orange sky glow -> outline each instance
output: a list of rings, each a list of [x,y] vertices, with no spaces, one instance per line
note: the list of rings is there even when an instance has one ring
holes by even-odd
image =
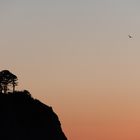
[[[22,90],[26,89],[30,91],[32,96],[53,107],[54,111],[58,114],[64,131],[69,140],[140,140],[140,76],[140,33],[139,29],[140,21],[139,15],[140,11],[140,2],[135,0],[107,0],[103,1],[93,0],[73,0],[69,1],[61,0],[57,1],[31,0],[14,0],[11,2],[7,0],[0,2],[0,15],[1,19],[0,28],[0,62],[1,70],[8,69],[18,76],[19,82],[18,90]],[[128,36],[129,34],[133,36],[132,40]]]

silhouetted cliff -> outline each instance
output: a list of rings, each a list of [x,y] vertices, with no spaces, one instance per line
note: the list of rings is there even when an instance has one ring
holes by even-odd
[[[57,116],[53,111],[52,108],[42,103],[38,100],[32,98],[29,92],[25,91],[23,92],[17,92],[5,94],[0,93],[0,139],[3,140],[67,140],[61,128],[61,125]]]

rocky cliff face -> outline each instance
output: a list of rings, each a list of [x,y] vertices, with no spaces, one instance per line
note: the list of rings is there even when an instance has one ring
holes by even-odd
[[[42,103],[38,100],[32,98],[29,92],[25,91],[23,92],[19,92],[4,94],[0,93],[0,139],[7,140],[67,140],[67,139],[63,132],[61,128],[61,125],[57,115],[53,112],[52,108]]]

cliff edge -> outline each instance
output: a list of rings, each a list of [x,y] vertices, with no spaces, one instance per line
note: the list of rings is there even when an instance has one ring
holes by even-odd
[[[22,91],[24,92],[20,92],[8,93],[6,94],[0,93],[0,139],[7,140],[67,140],[67,139],[61,128],[61,124],[58,117],[55,113],[52,108],[31,97],[31,94],[27,91]]]

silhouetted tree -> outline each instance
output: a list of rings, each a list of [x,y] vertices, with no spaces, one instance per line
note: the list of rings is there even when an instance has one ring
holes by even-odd
[[[4,70],[0,72],[0,92],[3,93],[1,92],[7,93],[7,92],[9,88],[7,87],[12,86],[13,90],[14,93],[15,89],[15,86],[17,86],[17,80],[18,80],[16,75],[12,74],[11,72],[7,70]]]
[[[13,89],[13,93],[15,90],[15,85],[16,87],[18,83],[17,82],[18,79],[17,76],[11,73],[11,82]]]

